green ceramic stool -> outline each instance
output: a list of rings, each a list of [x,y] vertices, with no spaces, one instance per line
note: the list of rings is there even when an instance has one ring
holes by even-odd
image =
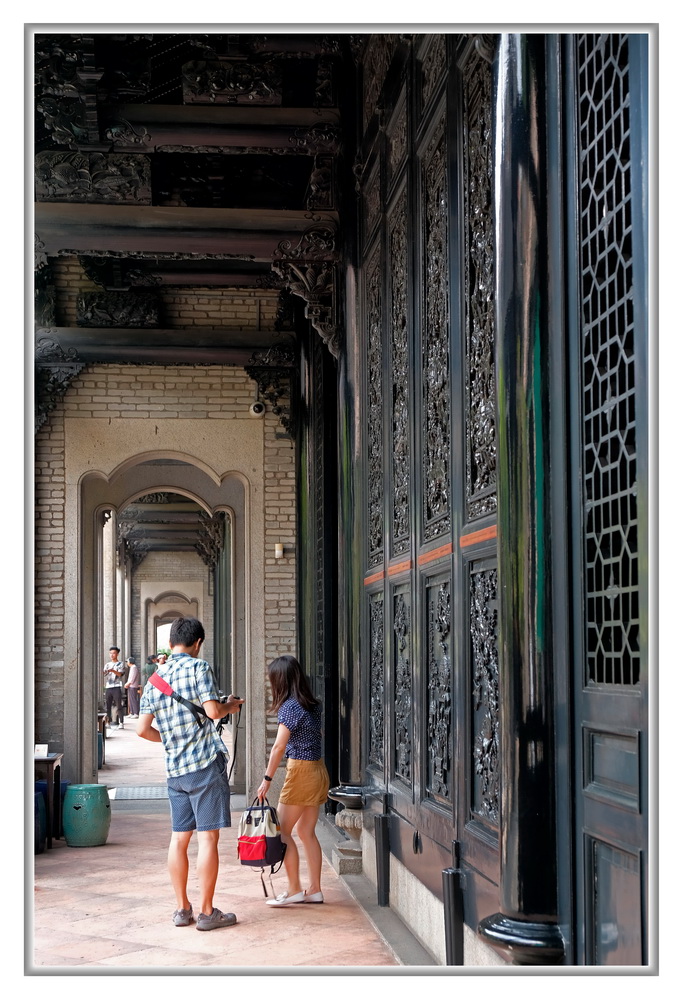
[[[67,787],[63,804],[63,826],[65,840],[68,846],[75,847],[99,846],[106,843],[111,821],[111,809],[107,786],[100,784],[72,784]]]

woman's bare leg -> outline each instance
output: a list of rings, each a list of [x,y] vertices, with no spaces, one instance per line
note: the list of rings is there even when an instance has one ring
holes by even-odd
[[[316,826],[319,816],[319,806],[301,806],[302,812],[296,824],[296,831],[302,843],[306,858],[308,871],[309,883],[307,891],[310,895],[321,891],[320,886],[322,862],[322,854],[321,847],[315,832]]]
[[[289,805],[279,803],[278,808],[278,814],[280,822],[280,829],[282,840],[286,845],[286,850],[284,860],[284,866],[287,874],[288,884],[288,894],[293,895],[301,892],[299,868],[299,855],[293,836],[293,830],[307,806]]]

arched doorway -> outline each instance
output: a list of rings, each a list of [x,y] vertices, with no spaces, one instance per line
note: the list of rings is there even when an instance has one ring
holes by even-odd
[[[237,471],[222,475],[199,460],[177,453],[162,455],[141,454],[123,461],[108,476],[90,471],[81,477],[77,504],[67,510],[67,517],[78,517],[80,545],[72,566],[78,578],[77,630],[70,637],[76,670],[66,679],[70,694],[65,700],[65,729],[79,748],[78,780],[97,781],[95,720],[99,694],[99,665],[102,650],[113,642],[106,630],[114,631],[125,656],[132,652],[143,657],[155,650],[156,628],[180,614],[194,614],[203,620],[207,631],[206,657],[214,667],[220,688],[246,692],[247,700],[263,702],[263,672],[250,670],[250,658],[263,634],[254,624],[254,611],[262,617],[263,601],[249,571],[248,546],[263,531],[248,502],[251,483]],[[233,779],[236,790],[244,789],[248,767],[246,750],[235,763]],[[264,747],[264,722],[256,718],[254,728],[261,727]]]

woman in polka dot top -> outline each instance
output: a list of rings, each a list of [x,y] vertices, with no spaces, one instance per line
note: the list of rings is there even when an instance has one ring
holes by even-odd
[[[269,757],[266,773],[257,791],[257,796],[261,801],[267,796],[271,780],[284,754],[287,758],[286,777],[279,797],[278,808],[282,839],[286,845],[284,864],[288,881],[288,890],[275,898],[266,900],[267,905],[280,907],[300,903],[323,903],[323,896],[320,886],[322,854],[315,832],[320,806],[326,802],[329,788],[329,776],[322,758],[321,705],[312,693],[299,662],[292,655],[284,655],[274,659],[267,669],[273,697],[271,711],[277,713],[279,723],[276,738]],[[294,828],[302,843],[307,863],[310,884],[306,890],[302,890],[299,873],[299,854],[293,836]]]

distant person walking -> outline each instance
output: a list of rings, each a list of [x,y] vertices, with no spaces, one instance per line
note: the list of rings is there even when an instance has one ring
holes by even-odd
[[[123,705],[123,677],[125,670],[124,664],[118,658],[120,651],[119,647],[112,646],[109,651],[110,661],[104,665],[103,672],[105,680],[105,710],[111,728],[124,728]],[[116,723],[114,725],[112,707],[116,707]]]
[[[124,686],[127,692],[129,715],[130,718],[137,719],[139,715],[140,696],[139,692],[140,684],[140,670],[133,657],[128,657],[127,664],[129,669],[128,678]]]
[[[324,901],[320,883],[322,862],[321,848],[315,832],[320,806],[325,803],[329,789],[329,775],[322,759],[321,704],[313,695],[299,662],[292,655],[283,655],[270,662],[268,672],[272,693],[272,712],[276,711],[279,724],[275,741],[270,754],[266,773],[257,791],[260,802],[267,796],[270,783],[285,751],[288,757],[286,775],[277,806],[282,839],[287,845],[284,862],[289,888],[274,899],[265,900],[268,906],[278,907],[301,903],[320,903]],[[307,862],[309,885],[306,890],[302,890],[299,872],[299,853],[293,838],[294,828],[302,843]]]

